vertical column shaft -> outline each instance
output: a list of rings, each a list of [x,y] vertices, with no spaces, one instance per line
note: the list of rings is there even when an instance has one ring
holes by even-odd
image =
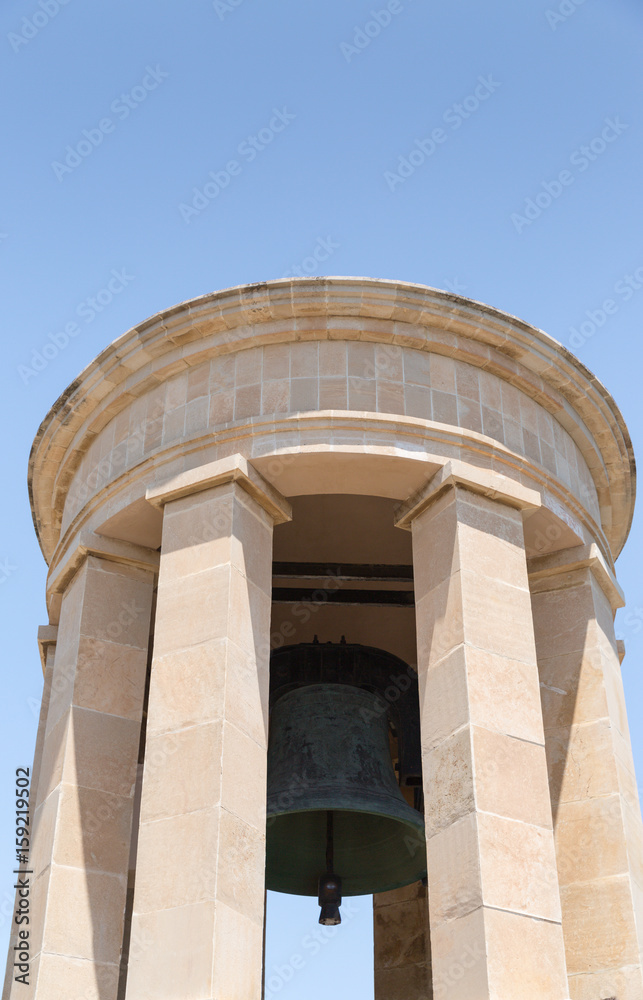
[[[71,996],[82,996],[84,1000],[116,1000],[122,940],[134,787],[143,702],[154,582],[154,571],[113,562],[94,554],[84,559],[63,595],[54,666],[50,676],[49,700],[44,725],[33,822],[31,921],[32,967],[30,993],[14,991],[16,996],[50,1000],[67,1000]]]
[[[56,647],[55,639],[50,635],[43,649],[43,661],[44,667],[43,688],[34,754],[30,777],[29,817],[31,825],[31,841],[35,842],[36,833],[35,820],[38,782],[41,765],[45,733]],[[17,971],[14,963],[16,962],[15,947],[20,944],[19,932],[22,926],[17,925],[12,914],[9,950],[2,996],[2,1000],[9,1000],[13,990],[24,993],[24,988],[15,979]],[[54,625],[42,627],[55,636],[57,629]],[[18,890],[16,896],[16,905],[19,901]]]
[[[570,993],[573,998],[616,997],[620,1000],[638,1000],[643,994],[641,947],[643,943],[643,833],[609,593],[620,605],[617,590],[597,554],[574,565],[575,551],[533,560],[531,580],[533,610],[552,801]]]
[[[562,1000],[568,995],[537,671],[521,516],[515,507],[461,488],[457,483],[438,493],[412,521],[417,624],[433,985],[435,996],[459,1000]]]
[[[236,481],[225,481],[220,485],[165,501],[159,585],[149,702],[131,941],[126,996],[129,1000],[225,998],[229,1000],[257,1000],[261,997],[265,864],[266,784],[273,517]]]
[[[420,881],[398,890],[373,895],[374,917],[374,970],[375,1000],[432,1000],[430,939],[428,921],[427,891]]]

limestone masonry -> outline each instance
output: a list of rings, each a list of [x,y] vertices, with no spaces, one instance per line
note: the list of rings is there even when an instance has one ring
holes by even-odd
[[[262,980],[271,649],[342,641],[399,658],[419,685],[418,783],[406,782],[399,727],[390,730],[391,752],[406,803],[424,812],[427,879],[374,895],[376,1000],[643,1000],[643,834],[613,619],[623,600],[613,569],[632,522],[635,464],[627,428],[610,394],[578,360],[549,336],[494,308],[419,285],[359,278],[285,279],[216,292],[163,311],[117,339],[71,385],[44,419],[34,443],[28,474],[34,521],[46,563],[49,622],[38,632],[45,679],[32,779],[30,985],[15,980],[15,924],[2,1000],[258,1000],[272,988]]]

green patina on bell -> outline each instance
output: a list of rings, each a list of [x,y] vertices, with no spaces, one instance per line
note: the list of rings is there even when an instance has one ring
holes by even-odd
[[[329,870],[329,818],[332,814],[332,871],[341,881],[343,895],[369,894],[397,888],[426,877],[426,857],[423,816],[403,799],[393,768],[389,746],[387,706],[379,696],[348,684],[323,683],[299,687],[280,696],[272,709],[268,754],[267,841],[266,888],[301,895],[318,895],[320,877]]]

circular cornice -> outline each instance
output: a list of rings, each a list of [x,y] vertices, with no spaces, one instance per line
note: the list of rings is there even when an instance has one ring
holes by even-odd
[[[635,464],[629,432],[615,401],[599,380],[567,349],[545,333],[504,312],[466,298],[421,285],[389,280],[343,277],[289,279],[239,286],[201,296],[160,312],[122,335],[103,351],[60,396],[43,421],[34,440],[29,463],[29,488],[35,527],[45,557],[49,562],[60,531],[60,496],[64,494],[84,446],[125,405],[172,374],[207,358],[263,344],[326,337],[326,326],[315,326],[315,317],[335,318],[347,338],[393,343],[459,358],[513,382],[552,412],[573,436],[593,475],[601,500],[602,525],[615,559],[626,540],[632,519],[635,493]],[[371,330],[363,330],[364,322],[370,322]]]

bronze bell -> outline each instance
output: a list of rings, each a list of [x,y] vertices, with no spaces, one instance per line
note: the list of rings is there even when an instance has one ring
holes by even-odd
[[[423,815],[405,801],[395,775],[390,752],[388,704],[380,695],[347,683],[315,683],[283,690],[272,707],[268,754],[267,841],[266,886],[270,890],[303,895],[319,895],[323,923],[339,923],[338,902],[341,893],[347,895],[370,894],[400,887],[427,876]]]

